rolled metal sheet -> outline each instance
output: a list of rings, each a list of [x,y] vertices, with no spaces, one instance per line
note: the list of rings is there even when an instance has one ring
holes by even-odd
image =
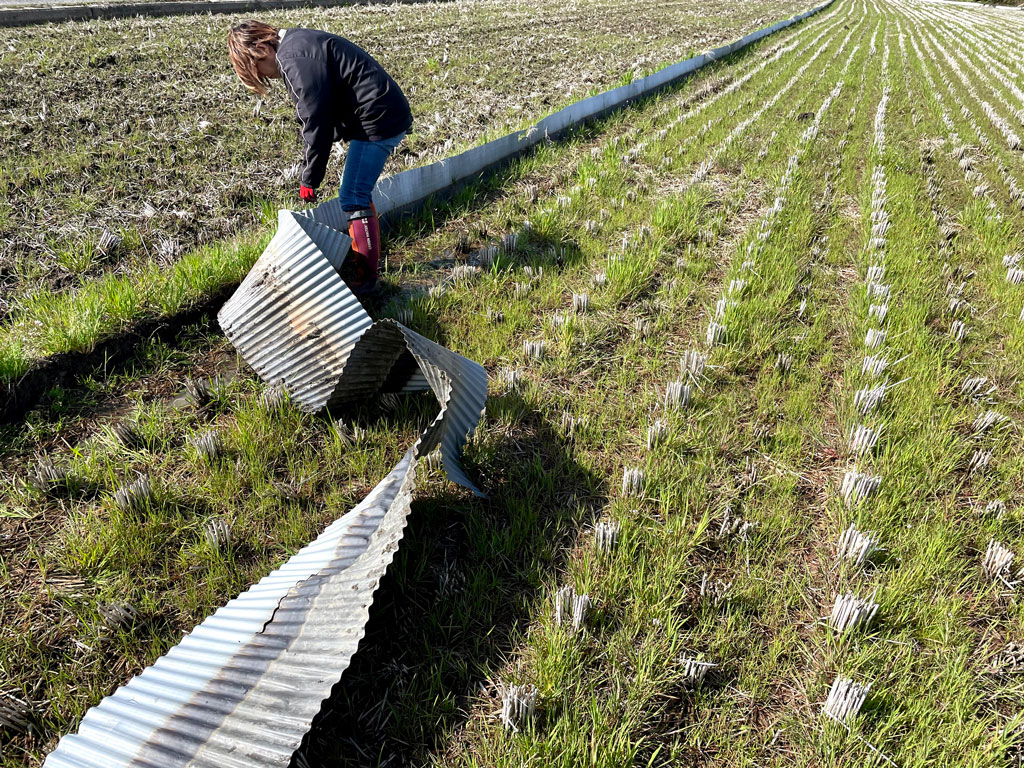
[[[408,393],[432,389],[440,405],[439,413],[397,465],[364,500],[273,573],[209,617],[160,660],[85,714],[77,734],[65,736],[43,764],[49,768],[201,768],[286,767],[334,685],[340,680],[363,635],[373,595],[398,546],[408,516],[417,460],[439,446],[448,477],[482,496],[461,467],[461,450],[483,416],[488,380],[483,367],[388,319],[373,323],[337,273],[349,246],[348,236],[313,218],[282,210],[278,232],[219,315],[220,323],[245,360],[267,381],[284,384],[293,401],[310,410],[371,397],[380,392]]]
[[[263,379],[273,384],[282,384],[295,402],[306,410],[317,411],[326,405],[343,370],[352,347],[371,323],[370,317],[339,277],[336,265],[340,267],[350,242],[348,236],[308,218],[289,211],[281,211],[277,233],[234,294],[217,315],[221,327],[243,357]]]
[[[359,505],[329,526],[319,537],[267,577],[217,611],[152,666],[86,713],[77,734],[65,736],[43,764],[48,768],[151,768],[287,766],[310,724],[349,663],[363,634],[373,595],[398,546],[408,516],[420,446],[419,441]]]

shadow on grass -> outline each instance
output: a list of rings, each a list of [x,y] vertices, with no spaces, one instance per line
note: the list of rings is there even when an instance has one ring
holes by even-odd
[[[401,547],[375,597],[365,636],[353,661],[320,713],[292,765],[331,768],[347,766],[423,764],[430,753],[444,748],[451,731],[467,720],[469,700],[494,676],[513,647],[521,623],[529,616],[542,583],[562,566],[568,546],[581,524],[591,520],[604,492],[601,481],[578,464],[559,434],[519,397],[512,395],[488,401],[488,419],[516,425],[498,440],[488,439],[473,458],[486,476],[487,500],[469,498],[466,493],[443,491],[415,501]]]

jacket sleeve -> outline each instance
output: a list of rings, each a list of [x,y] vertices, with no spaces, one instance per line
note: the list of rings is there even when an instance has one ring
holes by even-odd
[[[332,119],[333,90],[331,78],[326,62],[308,57],[289,57],[279,60],[279,68],[290,95],[295,103],[304,142],[304,167],[300,178],[302,185],[317,189],[324,177],[334,137],[334,127]]]

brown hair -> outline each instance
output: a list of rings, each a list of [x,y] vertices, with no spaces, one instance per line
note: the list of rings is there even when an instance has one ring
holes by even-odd
[[[246,20],[231,28],[228,34],[228,49],[231,62],[238,77],[247,88],[260,96],[265,95],[269,81],[260,75],[256,66],[256,59],[260,57],[256,47],[261,44],[267,44],[276,50],[279,42],[278,30],[268,24],[254,20]]]

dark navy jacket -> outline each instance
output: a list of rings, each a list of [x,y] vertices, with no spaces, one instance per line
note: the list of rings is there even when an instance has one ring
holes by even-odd
[[[411,127],[412,117],[408,101],[395,81],[372,57],[358,46],[342,37],[321,31],[296,28],[285,31],[277,52],[277,63],[287,90],[295,104],[305,144],[304,167],[300,179],[303,185],[315,188],[323,181],[332,143],[341,140],[358,140],[371,141],[391,138]]]

